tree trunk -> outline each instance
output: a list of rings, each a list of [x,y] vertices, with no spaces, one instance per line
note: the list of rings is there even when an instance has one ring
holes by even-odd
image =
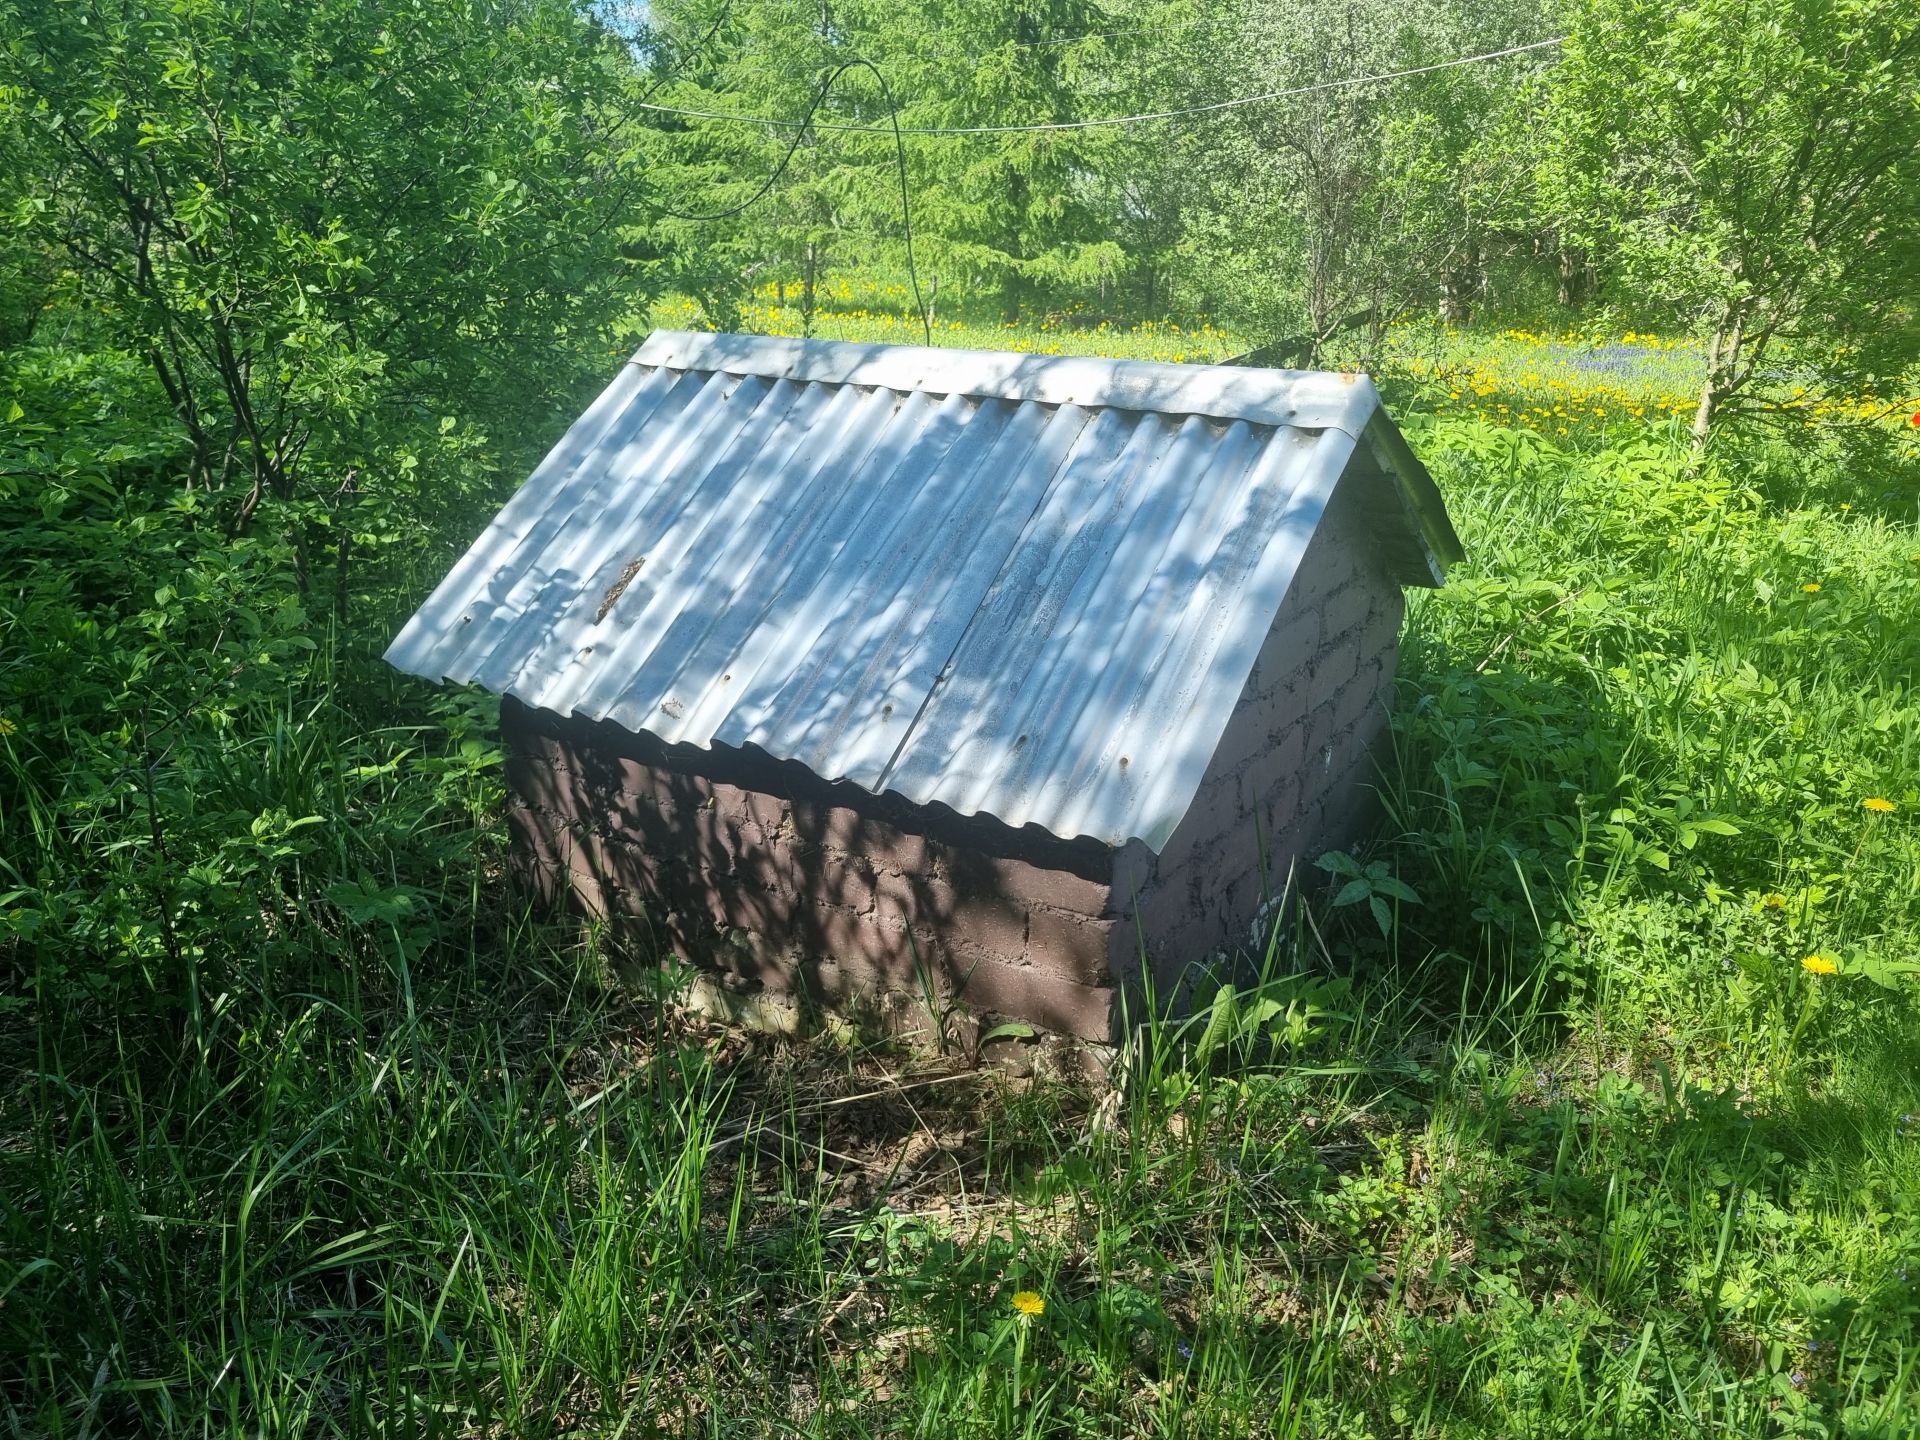
[[[351,468],[337,493],[333,522],[337,532],[334,583],[334,610],[337,619],[344,625],[348,612],[353,533],[351,511],[357,495],[357,468]]]
[[[1730,308],[1724,315],[1710,342],[1707,371],[1691,428],[1693,454],[1697,457],[1704,452],[1722,405],[1732,390],[1743,338],[1743,318],[1738,310]]]
[[[1464,325],[1470,323],[1474,297],[1480,287],[1481,265],[1478,244],[1471,241],[1464,244],[1456,262],[1443,268],[1441,276],[1441,295],[1439,313],[1442,322],[1452,325]]]
[[[809,240],[805,250],[802,287],[802,332],[805,337],[812,337],[815,315],[815,293],[817,270],[817,252],[815,243]]]
[[[1573,308],[1583,304],[1587,295],[1587,272],[1578,255],[1568,246],[1562,244],[1557,247],[1557,270],[1558,274],[1557,301],[1563,307]]]

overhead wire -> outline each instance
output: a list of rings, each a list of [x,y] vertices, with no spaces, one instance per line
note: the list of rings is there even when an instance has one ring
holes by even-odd
[[[891,134],[895,144],[907,265],[915,301],[927,341],[931,345],[931,322],[919,283],[913,245],[910,193],[904,137],[971,136],[1080,130],[1208,116],[1284,98],[1401,79],[1532,52],[1562,44],[1567,37],[1561,36],[1440,62],[1367,76],[1347,77],[1204,104],[1154,112],[1071,121],[968,127],[904,127],[899,124],[897,104],[883,71],[870,60],[855,55],[828,73],[800,121],[669,106],[643,101],[635,108],[685,117],[789,129],[794,135],[774,169],[748,198],[735,205],[704,213],[680,211],[663,205],[656,207],[664,216],[705,224],[739,215],[767,196],[788,170],[807,132]],[[837,81],[851,69],[868,69],[879,83],[888,111],[889,126],[816,121],[815,117]],[[720,26],[718,20],[694,49],[703,48]],[[722,6],[721,21],[729,7]]]
[[[887,134],[903,137],[955,137],[1085,130],[1202,117],[1291,97],[1396,80],[1514,56],[1563,44],[1568,37],[1560,36],[1474,55],[1389,72],[1331,80],[1197,105],[1130,115],[1050,122],[956,127],[902,127],[895,116],[892,127],[812,119],[825,94],[824,88],[801,121],[647,103],[637,107],[664,114],[729,123],[758,125],[798,131]],[[875,68],[865,60],[848,62],[841,71],[857,63]]]
[[[1055,46],[1077,44],[1087,40],[1132,34],[1176,32],[1225,23],[1224,17],[1195,17],[1187,20],[1119,27],[1031,41],[1003,41],[1004,48],[1021,49],[1039,49]]]
[[[881,64],[944,59],[975,64],[1006,51],[1033,52],[1132,35],[1167,35],[1163,45],[1168,48],[1209,43],[1209,35],[1233,23],[1230,16],[1206,16],[1183,21],[1096,30],[1031,41],[1021,41],[1004,38],[983,42],[984,48],[969,48],[941,43],[934,31],[916,35],[897,53],[868,56]]]

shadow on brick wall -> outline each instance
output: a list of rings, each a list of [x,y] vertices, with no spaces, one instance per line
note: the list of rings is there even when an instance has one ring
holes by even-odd
[[[977,1010],[1026,1018],[1053,1029],[1105,1039],[1113,1010],[1112,922],[1105,916],[1112,854],[1094,841],[1062,841],[1034,827],[1023,829],[821,781],[804,767],[725,747],[674,747],[610,724],[561,718],[508,700],[503,704],[517,876],[545,900],[569,903],[645,954],[680,954],[742,991],[773,989],[844,1009],[879,992],[917,998],[931,993]]]

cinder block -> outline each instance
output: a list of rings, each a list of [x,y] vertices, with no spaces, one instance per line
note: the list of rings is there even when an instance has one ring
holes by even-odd
[[[1322,644],[1329,645],[1351,638],[1356,641],[1370,620],[1373,606],[1372,589],[1363,583],[1353,582],[1345,585],[1327,597],[1322,612]]]
[[[562,773],[548,757],[510,753],[505,760],[505,776],[509,791],[537,809],[558,813],[565,812],[568,790]]]
[[[755,830],[757,843],[764,843],[781,833],[785,827],[789,812],[788,802],[777,796],[754,790],[741,790],[728,787],[730,808]]]
[[[907,985],[912,984],[911,947],[907,944],[905,927],[886,927],[875,913],[817,902],[796,906],[793,914],[795,945],[803,952],[861,969],[876,978]]]
[[[797,798],[790,804],[789,821],[795,834],[806,843],[843,851],[867,851],[870,842],[878,838],[874,833],[879,823],[847,807],[824,804],[810,799]]]
[[[1360,654],[1351,634],[1339,642],[1329,644],[1316,659],[1312,685],[1306,708],[1310,711],[1337,700],[1339,693],[1352,682],[1358,670]]]
[[[703,778],[654,767],[626,757],[608,757],[608,779],[617,793],[660,805],[687,805],[705,800],[712,790],[710,784]]]
[[[872,910],[875,892],[873,868],[864,856],[843,854],[818,847],[801,846],[785,838],[752,847],[735,859],[735,869],[760,886],[799,899],[817,901],[862,912]]]
[[[1273,784],[1262,797],[1257,815],[1261,842],[1270,860],[1283,838],[1293,829],[1300,817],[1304,791],[1301,778],[1297,772],[1282,777]]]
[[[1089,986],[1043,970],[981,958],[972,966],[962,1000],[971,1009],[1021,1017],[1047,1028],[1104,1042],[1112,1038],[1114,990],[1110,985]]]
[[[1085,878],[1066,870],[1041,867],[1024,860],[996,857],[976,851],[954,857],[947,865],[947,873],[957,883],[973,884],[976,871],[985,872],[978,884],[996,889],[1017,904],[1044,906],[1097,918],[1105,912],[1112,886],[1104,881]]]
[[[1222,772],[1236,772],[1253,763],[1271,747],[1275,725],[1280,718],[1272,704],[1244,700],[1233,714],[1224,728],[1209,763],[1208,779]]]
[[[1083,984],[1104,984],[1110,980],[1110,940],[1114,922],[1036,907],[1028,913],[1025,961],[1030,966],[1056,973]]]
[[[1262,694],[1311,659],[1320,647],[1321,617],[1316,597],[1303,596],[1297,585],[1292,588],[1262,647],[1261,656],[1248,688],[1254,695]]]
[[[702,880],[707,914],[717,923],[729,928],[746,930],[784,941],[794,933],[794,917],[799,905],[794,898],[774,891],[757,888],[735,874],[707,872]]]
[[[903,875],[941,873],[942,869],[936,847],[923,836],[902,830],[890,825],[869,826],[869,834],[864,837],[860,853],[870,861],[874,871],[884,870]]]
[[[1298,787],[1306,753],[1306,724],[1296,721],[1287,727],[1275,742],[1248,766],[1243,775],[1243,796],[1249,807],[1262,813],[1276,791],[1288,784]]]
[[[604,812],[606,825],[615,836],[634,844],[664,851],[677,850],[685,843],[690,832],[691,819],[670,802],[645,799],[629,794],[615,796],[612,806]]]
[[[932,876],[881,872],[875,875],[875,911],[884,919],[897,918],[922,934],[1017,956],[1025,947],[1027,916],[1026,904],[990,886],[957,885]]]
[[[566,767],[573,759],[569,748],[553,737],[533,732],[523,732],[514,736],[509,748],[511,753],[524,758],[538,760],[553,766]]]

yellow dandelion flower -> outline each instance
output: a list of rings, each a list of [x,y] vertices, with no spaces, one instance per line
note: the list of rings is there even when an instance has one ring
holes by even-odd
[[[1803,593],[1811,594],[1820,592],[1822,588],[1821,584],[1817,582],[1809,582],[1801,586]]]
[[[1036,1292],[1023,1290],[1013,1294],[1011,1303],[1015,1311],[1025,1317],[1035,1317],[1043,1314],[1046,1308],[1046,1302],[1043,1296]]]
[[[1894,813],[1898,805],[1882,796],[1869,796],[1862,800],[1862,807],[1870,812],[1880,814]]]
[[[0,716],[0,737],[9,736],[15,734],[17,730],[17,725],[11,718]]]
[[[1821,954],[1816,953],[1805,956],[1801,962],[1802,968],[1812,974],[1822,976],[1839,974],[1839,966],[1834,960]]]
[[[1786,897],[1776,892],[1770,892],[1762,897],[1760,904],[1763,909],[1778,911],[1785,910],[1787,903]]]

